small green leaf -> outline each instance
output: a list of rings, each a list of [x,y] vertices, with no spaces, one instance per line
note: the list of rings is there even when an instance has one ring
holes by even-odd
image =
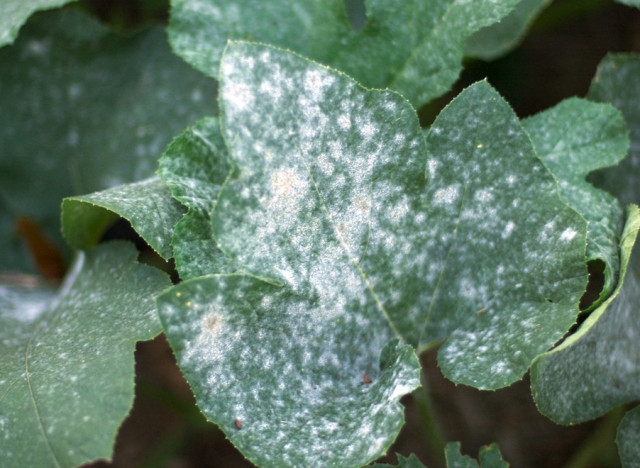
[[[499,22],[482,29],[475,33],[467,40],[464,51],[465,56],[482,59],[486,61],[495,59],[508,52],[519,44],[535,19],[551,2],[551,0],[521,0],[517,6],[505,17]]]
[[[157,161],[173,136],[201,116],[216,111],[216,83],[192,69],[171,53],[163,29],[156,28],[128,37],[114,34],[90,18],[75,11],[57,11],[38,15],[28,22],[14,45],[0,49],[0,180],[0,268],[27,269],[30,263],[25,251],[21,260],[13,258],[11,265],[4,259],[17,251],[6,247],[20,244],[13,231],[16,216],[26,216],[36,220],[51,240],[64,247],[60,232],[60,204],[63,197],[96,191],[150,177],[156,169]]]
[[[472,458],[461,454],[461,444],[458,442],[451,442],[446,445],[445,449],[445,453],[447,464],[447,468],[508,468],[509,464],[504,461],[497,445],[493,444],[481,447],[479,454],[479,463]]]
[[[397,457],[398,461],[398,465],[380,464],[377,463],[369,466],[369,468],[426,468],[416,456],[415,454],[412,454],[408,457],[404,457],[398,453]]]
[[[598,417],[614,407],[640,398],[640,369],[637,364],[637,357],[640,353],[640,342],[638,336],[640,284],[634,270],[628,270],[631,253],[640,223],[640,212],[636,206],[630,206],[627,211],[627,220],[620,242],[620,274],[616,289],[602,305],[592,312],[579,329],[555,349],[538,357],[531,368],[531,383],[532,393],[540,412],[558,423],[572,424]]]
[[[163,258],[167,260],[172,257],[171,238],[175,224],[179,221],[184,211],[181,205],[171,198],[168,188],[156,177],[142,181],[124,185],[87,195],[64,199],[62,206],[62,224],[63,234],[70,245],[77,249],[86,249],[97,244],[105,230],[118,216],[128,220],[141,237]]]
[[[595,184],[614,194],[623,204],[640,203],[640,174],[639,170],[640,160],[640,55],[626,54],[610,54],[601,61],[588,93],[590,99],[611,104],[621,111],[629,129],[631,142],[628,156],[618,166],[600,171],[592,177]]]
[[[0,47],[10,44],[14,41],[21,27],[33,13],[39,10],[45,10],[59,7],[76,0],[3,0],[2,7],[2,15],[0,15]]]
[[[134,366],[133,353],[136,341],[151,339],[161,331],[152,298],[170,284],[166,275],[155,269],[135,262],[137,251],[129,244],[114,241],[79,255],[59,292],[54,295],[45,291],[26,291],[0,284],[0,416],[2,465],[14,467],[72,467],[96,459],[110,457],[117,429],[132,407],[134,393]]]
[[[287,48],[348,73],[367,87],[395,89],[405,96],[415,105],[419,106],[448,91],[457,78],[461,69],[462,53],[466,39],[479,29],[498,22],[512,10],[519,0],[476,0],[472,2],[460,0],[369,0],[365,2],[367,21],[362,29],[355,31],[350,25],[345,11],[344,0],[286,0],[225,2],[217,0],[172,0],[171,20],[169,28],[169,37],[175,51],[187,61],[210,76],[218,77],[219,60],[228,39],[248,39],[272,44]]]
[[[529,133],[537,153],[545,164],[558,179],[561,197],[589,222],[587,253],[587,261],[599,259],[605,264],[605,281],[599,298],[592,306],[596,306],[610,295],[617,283],[619,271],[619,256],[618,247],[620,235],[624,226],[624,212],[619,202],[610,194],[594,187],[584,179],[589,173],[600,168],[617,165],[626,155],[629,145],[628,131],[624,120],[619,111],[609,104],[598,104],[576,98],[564,101],[552,108],[522,121],[524,128]]]
[[[621,461],[623,468],[640,468],[640,462],[640,430],[640,406],[627,413],[620,424],[618,429],[617,440],[618,448]]]
[[[231,170],[231,163],[220,130],[217,118],[208,118],[200,121],[177,137],[171,144],[161,159],[158,174],[171,191],[172,195],[190,210],[176,226],[173,238],[173,249],[177,270],[183,280],[212,273],[233,273],[237,266],[219,250],[212,236],[210,214],[214,207],[220,190]]]

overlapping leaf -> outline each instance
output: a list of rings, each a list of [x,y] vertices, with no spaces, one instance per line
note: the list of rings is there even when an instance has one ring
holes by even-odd
[[[628,157],[623,160],[617,167],[604,170],[594,175],[593,179],[596,184],[612,193],[625,204],[640,202],[640,69],[640,55],[626,54],[611,54],[604,59],[599,66],[587,96],[593,100],[612,104],[621,111],[629,129],[631,143]]]
[[[97,244],[105,230],[118,216],[128,220],[141,237],[163,258],[167,260],[172,257],[171,239],[174,227],[184,213],[183,207],[171,198],[168,188],[156,177],[138,182],[120,186],[83,196],[67,198],[62,203],[62,227],[65,238],[76,249],[86,249]]]
[[[231,171],[231,164],[221,135],[217,118],[207,118],[188,129],[172,142],[160,161],[158,174],[171,190],[173,196],[186,206],[189,210],[176,226],[172,242],[176,266],[181,278],[186,279],[213,273],[232,273],[237,269],[233,262],[219,250],[212,236],[210,214],[214,207],[220,189]]]
[[[26,22],[30,15],[39,10],[44,10],[59,7],[76,0],[3,0],[2,7],[2,13],[0,16],[0,47],[12,43],[15,39],[21,26]]]
[[[591,314],[578,331],[557,349],[540,357],[532,369],[532,392],[542,412],[558,422],[571,423],[594,418],[623,403],[640,399],[639,341],[638,316],[640,297],[640,270],[637,252],[631,252],[640,221],[637,208],[633,206],[628,209],[628,217],[620,248],[621,267],[616,290],[609,299]],[[622,112],[629,127],[631,140],[629,157],[617,167],[603,170],[594,178],[625,202],[638,200],[638,145],[640,141],[640,114],[638,110],[640,91],[640,57],[625,55],[614,55],[605,58],[599,68],[588,96],[601,101],[610,102]],[[624,464],[630,466],[638,460],[633,455],[640,433],[635,428],[632,415],[628,415],[619,430],[619,451]]]
[[[550,4],[551,0],[521,0],[515,8],[504,18],[499,22],[480,30],[471,36],[467,42],[464,50],[465,56],[479,58],[485,60],[491,60],[505,54],[518,45],[529,28],[531,24],[544,8]]]
[[[640,317],[639,311],[640,287],[635,272],[627,270],[632,249],[640,223],[640,215],[636,206],[628,208],[627,222],[620,243],[620,273],[616,291],[588,317],[578,330],[554,350],[539,357],[531,368],[531,381],[532,393],[540,411],[555,421],[564,424],[572,424],[597,417],[614,407],[640,398],[640,369],[638,358],[640,354],[638,324]]]
[[[134,370],[133,353],[136,341],[150,339],[161,331],[152,298],[170,284],[166,276],[153,268],[135,263],[136,250],[126,243],[109,243],[79,255],[58,294],[39,290],[29,291],[13,286],[0,285],[0,416],[2,465],[9,467],[72,467],[94,459],[110,457],[117,429],[133,404]]]
[[[537,153],[558,180],[562,198],[589,222],[587,261],[598,259],[605,263],[604,284],[595,306],[611,294],[618,280],[619,268],[619,240],[624,223],[624,212],[619,202],[610,194],[594,187],[584,179],[592,171],[617,164],[626,156],[629,145],[628,131],[624,120],[619,112],[609,104],[598,104],[575,98],[563,101],[555,107],[524,120],[522,124],[531,137]]]
[[[152,176],[158,159],[173,136],[199,117],[216,110],[216,83],[194,71],[171,53],[162,30],[157,28],[127,38],[111,33],[91,19],[75,11],[63,11],[38,15],[25,25],[19,38],[13,46],[0,49],[0,149],[0,243],[0,268],[27,269],[29,262],[25,254],[9,263],[8,254],[18,251],[4,246],[20,245],[14,234],[15,216],[27,216],[37,221],[49,236],[61,245],[59,220],[62,197],[99,190]]]
[[[223,48],[228,39],[248,39],[285,47],[348,73],[367,87],[390,88],[399,91],[417,107],[449,90],[461,70],[462,53],[466,39],[477,30],[499,21],[512,10],[519,0],[477,0],[473,2],[462,0],[369,0],[365,2],[367,21],[362,29],[355,31],[348,22],[343,0],[325,0],[310,2],[306,0],[281,0],[266,2],[255,0],[228,2],[217,0],[173,0],[169,33],[174,50],[197,68],[212,76],[216,76]]]

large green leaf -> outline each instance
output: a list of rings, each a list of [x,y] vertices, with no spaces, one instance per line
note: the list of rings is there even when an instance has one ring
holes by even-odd
[[[133,404],[134,386],[134,366],[133,353],[136,341],[150,339],[161,331],[152,298],[170,284],[166,275],[153,268],[135,263],[136,251],[131,245],[118,242],[103,245],[78,256],[59,292],[54,295],[39,290],[31,291],[0,285],[0,426],[2,430],[0,445],[3,467],[72,467],[94,459],[110,457],[117,430]]]
[[[531,367],[531,386],[533,395],[541,413],[559,423],[571,424],[598,417],[610,409],[627,402],[640,399],[640,369],[638,362],[640,343],[638,336],[640,289],[637,276],[633,270],[627,270],[633,245],[640,225],[640,212],[636,206],[631,206],[628,210],[626,225],[620,241],[620,274],[616,290],[603,304],[590,314],[579,330],[567,338],[560,346],[538,358]]]
[[[441,350],[441,367],[457,380],[491,388],[507,385],[522,376],[532,359],[559,339],[574,321],[586,280],[584,260],[586,229],[583,219],[559,200],[554,179],[537,158],[528,137],[510,108],[485,81],[468,89],[439,116],[425,142],[414,111],[403,98],[392,92],[364,90],[346,76],[289,53],[263,45],[231,43],[223,60],[221,84],[222,141],[214,120],[200,124],[175,141],[175,157],[165,162],[176,167],[183,155],[185,179],[175,178],[174,196],[205,211],[212,207],[211,226],[217,246],[248,275],[216,275],[188,280],[160,297],[157,301],[166,332],[200,407],[252,461],[270,464],[317,464],[319,455],[311,442],[320,432],[328,453],[341,453],[345,443],[354,444],[346,465],[363,463],[382,453],[397,431],[399,419],[396,397],[418,384],[408,354],[393,367],[375,365],[383,348],[394,357],[412,352],[386,344],[395,337],[422,348],[450,337]],[[235,169],[220,191],[214,164],[224,157],[223,141]],[[369,424],[378,435],[378,443],[359,430]],[[241,432],[234,426],[235,418],[243,423]],[[394,372],[406,376],[387,381]],[[372,411],[374,402],[387,410]]]
[[[461,444],[452,442],[445,447],[445,452],[447,464],[447,468],[508,468],[509,465],[503,460],[499,449],[496,444],[481,447],[479,454],[479,463],[472,458],[461,454]]]
[[[610,295],[618,281],[619,265],[618,241],[624,225],[624,213],[621,205],[613,196],[592,186],[584,179],[592,171],[617,164],[626,156],[629,145],[628,131],[624,120],[619,112],[610,104],[598,104],[575,98],[564,101],[550,109],[524,120],[522,124],[530,136],[539,156],[559,181],[560,193],[563,199],[589,221],[587,261],[599,259],[605,264],[603,288],[596,305]]]
[[[631,143],[628,157],[616,167],[601,171],[592,177],[595,183],[611,192],[625,204],[640,203],[640,55],[624,54],[611,54],[604,58],[599,66],[594,79],[589,90],[588,97],[593,100],[612,104],[621,111],[629,129]]]
[[[208,118],[202,120],[175,139],[161,159],[158,174],[171,190],[173,196],[186,206],[189,210],[176,226],[173,238],[173,248],[176,266],[181,278],[186,279],[213,273],[233,273],[236,269],[235,264],[219,250],[212,236],[210,214],[214,207],[220,189],[231,171],[231,163],[220,130],[217,118]]]
[[[465,56],[477,58],[484,60],[491,60],[505,54],[518,45],[535,19],[551,2],[551,0],[521,0],[518,4],[507,16],[497,23],[482,29],[471,36],[467,41],[464,51]]]
[[[110,32],[93,20],[75,11],[62,11],[38,15],[28,22],[14,45],[0,50],[0,203],[1,231],[0,268],[26,269],[29,262],[26,258],[5,262],[8,250],[4,246],[17,244],[13,230],[16,215],[28,216],[40,222],[48,236],[61,244],[59,219],[60,203],[63,197],[99,190],[148,177],[155,171],[158,159],[173,136],[201,116],[216,111],[216,82],[191,69],[171,53],[163,31],[158,27],[130,37],[123,37]]]
[[[418,106],[448,91],[459,75],[463,49],[466,39],[477,30],[499,21],[511,11],[519,0],[372,0],[365,0],[367,21],[362,29],[356,31],[350,25],[345,11],[344,0],[274,0],[267,2],[252,0],[229,2],[217,0],[172,0],[172,6],[169,36],[175,51],[196,67],[211,76],[217,76],[220,58],[227,39],[248,39],[282,46],[348,73],[367,87],[390,88],[400,92]]]
[[[31,14],[36,11],[50,9],[62,6],[76,0],[3,0],[2,5],[2,13],[0,16],[0,47],[12,43],[18,34],[20,27],[24,24]]]
[[[624,468],[636,468],[640,467],[640,437],[640,407],[637,407],[626,414],[619,426],[617,437],[617,443],[621,461]]]
[[[128,220],[141,237],[163,258],[167,260],[172,257],[171,238],[175,224],[179,221],[184,212],[183,206],[172,199],[168,189],[156,176],[139,182],[124,185],[87,195],[64,199],[62,206],[62,227],[65,238],[76,249],[86,249],[97,244],[105,230],[118,216]]]

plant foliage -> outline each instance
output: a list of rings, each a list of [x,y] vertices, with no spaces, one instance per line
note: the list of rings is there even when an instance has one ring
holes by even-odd
[[[428,129],[421,129],[416,109],[449,91],[461,71],[463,54],[489,60],[513,48],[548,2],[541,0],[366,0],[358,17],[343,0],[269,1],[172,0],[167,40],[157,27],[124,38],[72,8],[36,15],[15,35],[31,12],[67,2],[8,0],[0,18],[0,180],[0,464],[4,466],[74,466],[111,455],[116,432],[132,406],[134,343],[165,333],[202,414],[217,425],[246,458],[259,466],[364,466],[385,454],[405,422],[400,399],[421,385],[419,354],[437,345],[440,370],[451,381],[491,390],[511,385],[530,370],[532,394],[541,412],[558,423],[571,424],[600,416],[614,407],[640,400],[638,317],[640,263],[633,249],[640,220],[637,191],[640,134],[640,56],[617,54],[603,59],[586,99],[572,98],[522,121],[487,80],[471,84],[448,102]],[[60,250],[60,201],[63,236],[79,252],[60,287],[33,278],[38,265],[31,257],[38,242]],[[101,243],[106,231],[122,217],[167,265],[175,265],[174,286],[160,270],[136,262],[134,247],[122,241]],[[617,440],[622,463],[629,468],[639,464],[640,411],[629,410],[619,427]],[[477,461],[461,454],[459,443],[449,443],[444,453],[448,467],[507,467],[496,445],[481,448]],[[588,297],[588,268],[602,271],[603,287]],[[423,467],[415,455],[398,458],[398,467]]]

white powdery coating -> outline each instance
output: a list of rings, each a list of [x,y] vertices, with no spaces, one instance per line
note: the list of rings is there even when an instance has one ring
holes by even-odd
[[[437,190],[434,195],[433,200],[434,205],[451,205],[459,198],[460,190],[460,186],[450,186],[445,188]]]
[[[501,235],[503,239],[506,239],[510,237],[512,233],[515,228],[515,224],[513,221],[509,221],[505,226],[504,230]]]
[[[560,238],[561,239],[559,240],[568,242],[575,238],[577,234],[577,232],[572,228],[567,228],[561,233]]]

